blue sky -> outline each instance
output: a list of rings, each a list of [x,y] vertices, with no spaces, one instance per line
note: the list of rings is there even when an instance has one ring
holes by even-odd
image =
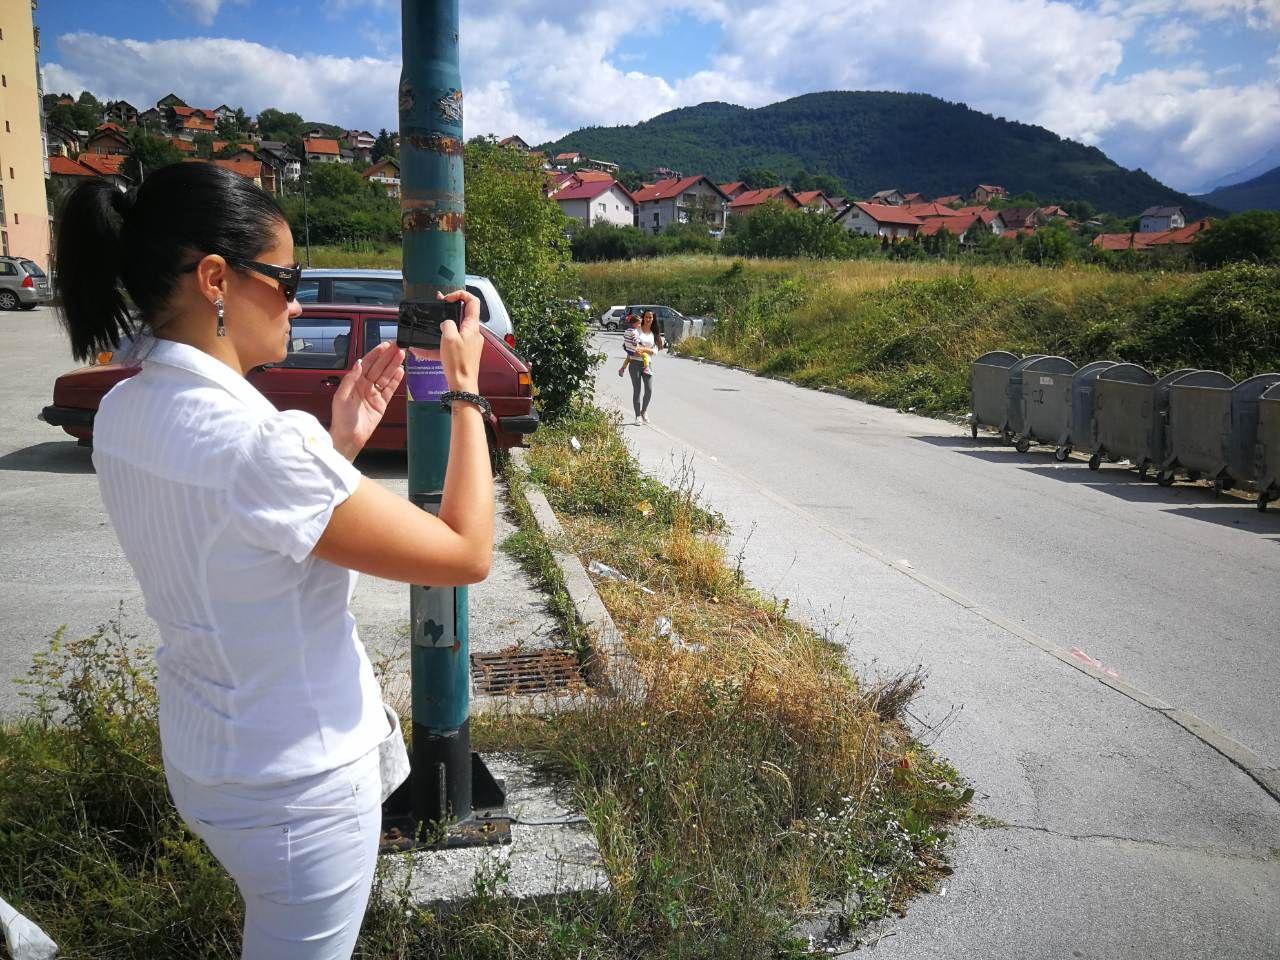
[[[646,4],[594,2],[551,5],[530,0],[461,0],[467,134],[516,132],[533,142],[585,125],[635,122],[676,107],[713,99],[755,106],[814,90],[881,89],[926,91],[1007,118],[1042,124],[1065,136],[1097,145],[1125,166],[1142,167],[1175,187],[1192,191],[1280,146],[1280,0],[814,0],[785,4],[740,0],[647,0]],[[36,16],[42,31],[46,86],[148,103],[172,89],[194,104],[240,104],[252,113],[268,105],[297,110],[307,118],[375,129],[394,126],[399,50],[399,3],[392,0],[97,0],[41,0]]]

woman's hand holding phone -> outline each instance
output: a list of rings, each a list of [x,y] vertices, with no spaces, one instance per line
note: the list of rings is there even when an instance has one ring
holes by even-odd
[[[437,293],[437,298],[442,301],[463,303],[461,324],[451,320],[441,322],[441,360],[450,390],[477,393],[479,369],[484,345],[484,337],[480,327],[480,303],[477,297],[465,290],[458,290],[446,295]]]

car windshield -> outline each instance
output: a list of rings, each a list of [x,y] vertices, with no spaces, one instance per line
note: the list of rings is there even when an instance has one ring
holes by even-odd
[[[43,270],[33,261],[25,260],[19,263],[29,275],[39,278],[43,278],[46,276]]]

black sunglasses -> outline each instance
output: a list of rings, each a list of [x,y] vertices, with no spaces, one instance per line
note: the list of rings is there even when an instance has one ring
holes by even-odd
[[[276,280],[287,304],[295,299],[302,277],[302,268],[298,266],[286,267],[238,257],[224,257],[228,263]],[[183,268],[181,272],[192,272],[198,268],[199,261]]]
[[[286,303],[290,303],[295,299],[302,276],[302,268],[298,266],[287,267],[236,257],[227,257],[227,262],[267,277],[277,280]]]

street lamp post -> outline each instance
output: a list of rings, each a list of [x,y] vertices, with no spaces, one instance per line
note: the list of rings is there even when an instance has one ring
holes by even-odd
[[[401,837],[421,837],[424,826],[443,825],[445,832],[431,831],[424,842],[431,846],[458,846],[508,842],[511,822],[505,815],[505,793],[470,746],[469,709],[468,589],[410,586],[412,729],[411,774],[406,784],[389,799],[384,823],[399,830]],[[459,0],[402,0],[403,63],[399,94],[404,291],[400,312],[402,323],[436,302],[436,295],[461,289],[465,283],[462,101],[458,46]],[[409,498],[419,507],[438,514],[443,491],[451,429],[451,415],[438,402],[446,387],[438,352],[411,348],[407,355]]]

